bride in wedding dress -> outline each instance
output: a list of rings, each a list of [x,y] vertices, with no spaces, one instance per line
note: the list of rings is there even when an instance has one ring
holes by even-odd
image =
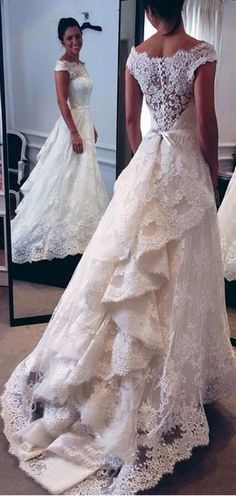
[[[236,214],[235,216],[236,208],[236,170],[235,170],[230,181],[226,191],[225,195],[221,204],[218,211],[218,218],[220,233],[222,254],[225,278],[229,281],[236,280]]]
[[[92,82],[89,76],[84,63],[80,61],[79,55],[83,44],[81,31],[78,22],[72,18],[62,18],[58,25],[58,37],[66,51],[56,63],[55,72],[55,78],[57,98],[61,114],[45,143],[37,156],[38,161],[30,175],[21,188],[24,197],[17,208],[15,217],[11,222],[12,259],[16,264],[56,258],[62,258],[84,252],[108,204],[108,197],[97,161],[95,143],[97,139],[97,134],[91,118],[89,105],[92,88]]]
[[[102,219],[53,315],[44,335],[35,349],[14,371],[6,385],[2,401],[5,432],[10,444],[10,452],[18,457],[21,468],[52,494],[133,494],[155,486],[165,473],[172,473],[176,462],[189,458],[194,447],[208,445],[209,429],[203,405],[235,390],[236,382],[236,363],[230,343],[227,316],[225,307],[222,263],[213,186],[217,183],[217,127],[214,108],[215,51],[210,44],[192,38],[185,33],[181,16],[183,0],[144,0],[148,20],[158,29],[156,34],[131,51],[126,69],[126,96],[127,130],[134,156],[117,180],[113,198]],[[140,117],[143,94],[152,115],[153,128],[142,140],[140,129]]]

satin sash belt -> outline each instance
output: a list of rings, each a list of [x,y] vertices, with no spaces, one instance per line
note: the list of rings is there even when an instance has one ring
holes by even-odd
[[[171,147],[172,146],[176,146],[177,144],[174,138],[182,135],[186,133],[191,134],[191,130],[187,129],[181,129],[175,130],[163,131],[152,129],[144,136],[148,139],[159,136],[161,141],[163,138],[167,144]],[[195,132],[194,128],[192,131]]]
[[[90,107],[89,105],[85,106],[87,105],[73,105],[75,106],[71,106],[71,108],[72,110],[77,109],[89,109]]]

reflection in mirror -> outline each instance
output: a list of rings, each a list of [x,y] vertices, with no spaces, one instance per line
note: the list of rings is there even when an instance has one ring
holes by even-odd
[[[8,286],[7,265],[7,248],[6,237],[7,239],[6,230],[6,217],[5,198],[4,175],[4,170],[3,163],[4,159],[3,154],[3,142],[2,119],[2,81],[1,84],[1,88],[0,111],[0,286]]]
[[[12,264],[14,307],[14,318],[51,314],[70,279],[109,202],[115,178],[118,44],[119,12],[119,1],[104,0],[100,6],[95,0],[80,0],[79,8],[77,0],[53,0],[49,3],[45,0],[20,1],[14,0],[3,0],[1,4],[3,21],[3,41],[7,119],[7,138],[9,154],[8,168],[11,227]],[[78,22],[81,26],[85,20],[90,23],[81,32]],[[100,26],[101,30],[90,29],[90,25]],[[62,18],[61,22],[58,30],[58,21]]]
[[[85,66],[80,57],[80,52],[83,44],[82,37],[82,32],[78,23],[74,18],[61,18],[58,25],[58,36],[61,42],[63,54],[57,61],[55,69],[55,78],[57,98],[61,114],[39,153],[35,167],[20,189],[23,199],[16,205],[15,216],[11,223],[12,259],[14,263],[22,263],[60,258],[84,252],[108,204],[108,198],[98,165],[96,156],[95,143],[97,139],[97,132],[93,124],[90,113],[90,95],[92,88],[92,83]],[[18,157],[13,156],[13,165],[18,162],[18,185],[24,179],[25,151],[25,144],[20,133],[7,133],[12,142],[9,146],[9,173],[15,170],[11,168],[11,150],[19,150]]]

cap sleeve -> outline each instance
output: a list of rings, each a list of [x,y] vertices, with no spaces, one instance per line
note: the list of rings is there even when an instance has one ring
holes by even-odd
[[[67,61],[65,61],[57,60],[55,68],[55,71],[65,71],[70,72],[69,67],[69,65]]]
[[[212,62],[217,61],[217,57],[215,49],[210,43],[204,42],[196,46],[194,52],[191,53],[191,58],[188,72],[188,76],[190,80],[192,80],[195,72],[198,67],[208,62]]]
[[[137,59],[135,49],[136,48],[132,47],[128,58],[126,64],[126,66],[130,73],[135,77],[136,75],[136,69]]]

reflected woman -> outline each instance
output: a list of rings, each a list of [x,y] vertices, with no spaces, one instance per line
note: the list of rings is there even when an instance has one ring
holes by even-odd
[[[97,134],[92,122],[89,106],[92,83],[84,64],[80,59],[80,52],[83,44],[82,35],[78,22],[72,18],[62,18],[58,25],[58,36],[65,50],[61,58],[57,61],[55,69],[55,80],[58,104],[61,111],[61,115],[37,157],[38,162],[27,180],[23,185],[21,190],[24,196],[16,211],[16,216],[11,223],[12,235],[12,254],[13,262],[18,263],[32,262],[45,259],[62,258],[84,252],[108,204],[108,198],[97,161],[95,145]]]
[[[229,281],[236,280],[236,168],[227,188],[225,195],[218,211],[218,218],[220,231],[222,255],[224,268],[224,272],[225,278]]]

